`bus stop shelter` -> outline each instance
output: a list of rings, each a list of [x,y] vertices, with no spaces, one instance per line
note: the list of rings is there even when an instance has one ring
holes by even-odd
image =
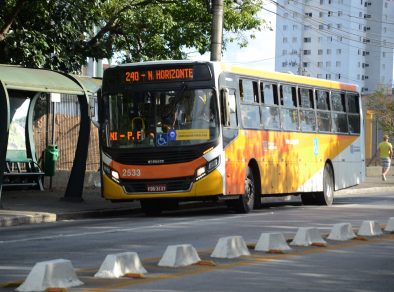
[[[68,181],[64,197],[65,200],[76,201],[81,201],[82,197],[90,132],[90,119],[89,100],[90,96],[95,94],[101,89],[101,80],[93,78],[79,76],[42,69],[33,69],[0,64],[0,207],[1,205],[1,196],[4,174],[6,166],[6,160],[10,123],[15,112],[11,110],[11,105],[15,103],[19,99],[30,99],[29,109],[27,113],[25,138],[26,148],[26,154],[33,162],[37,163],[33,135],[33,126],[32,128],[34,108],[37,100],[42,93],[48,93],[69,94],[77,96],[80,108],[80,118],[79,133],[75,152],[75,156]]]

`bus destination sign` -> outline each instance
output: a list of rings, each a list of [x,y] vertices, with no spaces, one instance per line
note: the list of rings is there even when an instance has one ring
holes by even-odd
[[[127,70],[124,75],[124,82],[128,84],[134,83],[138,83],[168,81],[189,81],[194,79],[193,71],[193,67],[184,67],[182,68],[161,68],[149,69],[145,70],[143,69]]]

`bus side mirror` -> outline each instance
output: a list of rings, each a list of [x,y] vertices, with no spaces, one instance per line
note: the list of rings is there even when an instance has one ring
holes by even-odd
[[[225,126],[230,126],[230,116],[229,97],[229,90],[226,88],[221,90],[221,98],[222,116],[222,124]]]

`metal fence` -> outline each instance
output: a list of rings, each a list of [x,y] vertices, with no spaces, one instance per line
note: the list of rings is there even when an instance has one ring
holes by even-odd
[[[59,153],[59,157],[56,166],[56,170],[71,170],[73,163],[79,134],[80,112],[80,108],[77,96],[73,95],[61,95],[61,101],[57,103],[50,102],[47,96],[43,95],[36,104],[33,128],[34,137],[38,162],[42,163],[46,146],[52,144],[58,145]],[[99,167],[99,153],[98,130],[96,126],[91,122],[91,128],[86,169],[87,171],[97,171]]]

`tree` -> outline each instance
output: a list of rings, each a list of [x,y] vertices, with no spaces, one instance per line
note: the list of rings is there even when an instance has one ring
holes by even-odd
[[[18,64],[30,67],[48,68],[68,72],[78,72],[89,56],[98,59],[116,57],[122,62],[129,62],[162,59],[183,59],[187,57],[187,51],[195,50],[202,54],[210,50],[211,16],[208,0],[85,0],[81,1],[63,0],[5,0],[0,3],[0,63]],[[238,5],[232,0],[225,0],[224,49],[227,43],[235,41],[241,46],[245,46],[248,37],[253,37],[253,30],[260,30],[265,21],[258,16],[263,0],[245,0]]]
[[[372,111],[377,120],[378,123],[383,131],[392,137],[394,133],[394,101],[392,95],[385,94],[383,90],[379,90],[374,93],[366,97],[365,98],[365,102],[368,110]]]

